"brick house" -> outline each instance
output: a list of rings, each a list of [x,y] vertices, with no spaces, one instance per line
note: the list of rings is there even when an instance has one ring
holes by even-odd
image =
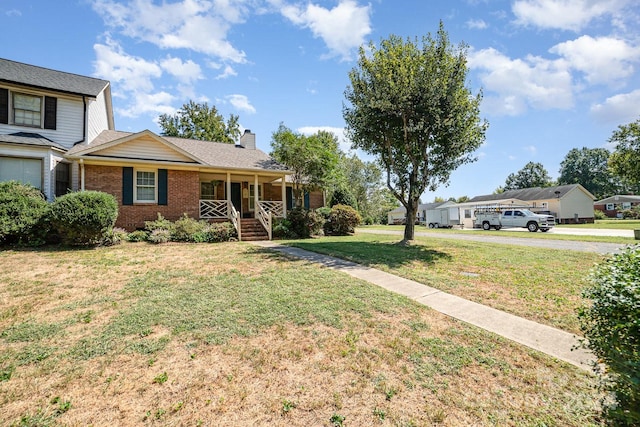
[[[618,218],[622,216],[622,211],[634,208],[640,205],[640,196],[636,195],[616,195],[594,202],[594,209],[601,211],[609,218]]]
[[[115,225],[131,231],[144,226],[144,221],[156,219],[158,213],[170,220],[176,220],[185,213],[193,218],[233,222],[241,237],[244,225],[263,228],[263,239],[270,236],[270,221],[272,216],[286,216],[286,210],[292,207],[292,188],[287,179],[290,172],[256,147],[255,135],[247,129],[237,145],[162,136],[148,130],[135,133],[115,131],[109,81],[47,69],[0,58],[0,181],[16,180],[34,185],[50,200],[69,191],[96,190],[113,194],[118,201],[119,215]],[[305,205],[308,209],[324,206],[323,191],[315,191],[305,195]]]

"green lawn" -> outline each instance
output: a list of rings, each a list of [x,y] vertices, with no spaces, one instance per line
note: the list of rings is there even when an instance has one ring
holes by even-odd
[[[0,426],[119,425],[257,425],[286,426],[333,425],[344,417],[344,425],[422,426],[431,425],[524,425],[596,426],[599,396],[594,378],[582,370],[430,310],[410,300],[338,272],[243,243],[150,245],[126,243],[116,247],[76,250],[1,250],[0,260]],[[315,240],[301,243],[334,245],[356,257],[366,256],[395,268],[419,271],[449,266],[449,276],[456,277],[458,268],[479,273],[484,281],[516,277],[532,285],[539,280],[528,277],[534,271],[500,272],[500,263],[480,263],[472,246],[418,246],[407,249],[401,257],[389,242],[348,238]],[[555,286],[569,278],[559,262],[546,279]],[[454,285],[472,289],[476,284],[464,281]],[[523,252],[500,255],[522,260]]]
[[[640,229],[640,220],[596,220],[594,224],[561,225],[561,227],[573,228],[604,229],[614,229],[629,230]]]
[[[409,247],[397,245],[400,236],[361,233],[353,236],[291,241],[287,244],[314,251],[335,256],[380,269],[483,304],[575,333],[579,333],[576,311],[583,302],[581,293],[586,284],[585,279],[593,265],[602,260],[602,256],[597,254],[464,241],[440,238],[416,237],[416,244]]]

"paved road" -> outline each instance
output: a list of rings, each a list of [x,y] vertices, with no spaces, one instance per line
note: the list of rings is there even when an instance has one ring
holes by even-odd
[[[606,254],[615,252],[627,245],[621,244],[594,242],[572,241],[547,239],[525,238],[507,236],[483,235],[483,230],[468,230],[468,233],[424,232],[416,231],[416,236],[435,238],[442,238],[484,242],[492,242],[502,244],[507,244],[554,249],[601,253]],[[397,235],[403,235],[402,230],[383,230],[377,229],[357,228],[358,233]],[[630,236],[633,237],[633,230],[596,230],[599,232],[610,232],[631,231]],[[566,234],[563,232],[559,232],[554,229],[550,231],[556,234]],[[574,229],[562,229],[565,230],[576,230]]]

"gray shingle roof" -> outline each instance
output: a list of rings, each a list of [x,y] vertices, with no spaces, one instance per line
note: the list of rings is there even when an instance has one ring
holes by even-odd
[[[254,170],[282,171],[287,172],[287,168],[277,162],[261,150],[257,149],[247,149],[231,144],[171,137],[160,137],[202,162],[204,166],[209,166],[219,168]],[[80,153],[90,148],[94,151],[102,145],[107,144],[132,135],[133,133],[127,132],[104,130],[88,145],[77,145],[67,152],[68,156]]]
[[[640,195],[616,195],[594,202],[595,204],[620,203],[630,202],[633,203],[640,203]]]
[[[0,81],[16,83],[33,87],[52,90],[67,93],[95,97],[109,85],[109,81],[49,69],[0,58]]]
[[[17,144],[46,147],[50,147],[58,149],[62,151],[66,151],[66,148],[43,136],[39,134],[35,133],[21,132],[17,132],[19,133],[5,134],[0,135],[0,142],[3,142]]]
[[[542,188],[538,187],[514,190],[508,190],[502,193],[498,194],[485,195],[477,196],[469,200],[469,202],[478,202],[493,201],[513,198],[525,201],[541,200],[557,198],[561,198],[569,192],[579,186],[579,184],[569,184],[571,185],[566,185],[547,187]]]

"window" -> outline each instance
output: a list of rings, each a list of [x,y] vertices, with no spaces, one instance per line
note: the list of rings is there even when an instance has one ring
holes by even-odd
[[[147,171],[137,170],[135,176],[135,184],[134,188],[135,192],[134,199],[136,203],[155,203],[157,199],[157,193],[156,171]]]
[[[249,187],[249,210],[255,210],[255,204],[254,189],[255,185],[251,184]],[[262,195],[262,186],[263,185],[259,184],[258,189],[258,200],[262,200],[263,196]]]
[[[622,205],[622,209],[631,209],[631,202],[623,202]]]
[[[200,199],[205,200],[217,200],[217,186],[215,182],[200,182]]]
[[[615,210],[614,204],[612,203],[607,203],[605,209],[606,210],[610,211]]]
[[[504,212],[504,216],[506,217],[507,216],[511,217],[512,215],[512,211],[508,210]]]
[[[41,125],[42,97],[17,93],[13,93],[13,102],[14,124],[34,127],[40,127]]]
[[[69,191],[70,185],[69,168],[69,164],[60,162],[56,165],[55,170],[55,197],[61,196],[65,194]]]
[[[0,181],[16,180],[25,184],[30,184],[38,189],[42,189],[42,160],[39,159],[4,157],[0,157]]]
[[[464,212],[464,216],[466,219],[470,219],[472,217],[471,213],[471,209],[465,209]]]

